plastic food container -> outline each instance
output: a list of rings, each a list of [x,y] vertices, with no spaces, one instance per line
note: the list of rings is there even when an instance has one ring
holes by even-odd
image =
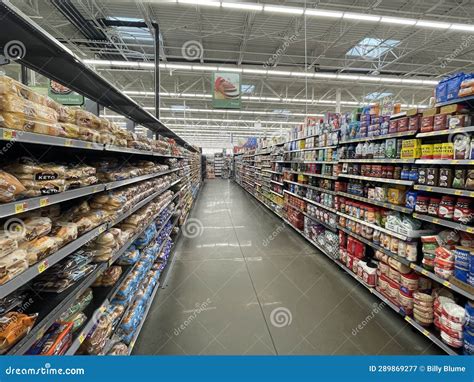
[[[441,338],[443,341],[444,342],[450,346],[455,348],[459,348],[463,347],[464,342],[462,340],[455,338],[451,337],[450,335],[443,331],[441,331]]]
[[[415,300],[425,303],[433,304],[434,300],[433,296],[429,295],[425,293],[419,292],[415,292],[414,295]]]
[[[466,317],[466,313],[464,308],[454,303],[448,303],[450,302],[443,304],[442,305],[442,315],[443,315],[448,319],[453,322],[463,324],[465,321]]]
[[[446,316],[441,315],[439,321],[440,319],[440,324],[448,329],[453,331],[462,332],[463,328],[463,324],[457,323],[450,320],[445,317]]]
[[[400,277],[400,285],[410,291],[416,291],[418,288],[418,281],[419,277],[417,274],[413,273],[408,273],[410,274],[401,274]]]

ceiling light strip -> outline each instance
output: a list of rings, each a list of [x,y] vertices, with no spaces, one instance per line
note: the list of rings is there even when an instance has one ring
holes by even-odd
[[[367,82],[375,82],[393,84],[411,84],[415,83],[426,86],[433,86],[439,83],[434,79],[410,78],[389,77],[385,76],[354,75],[325,73],[316,73],[296,71],[288,71],[270,70],[247,68],[240,68],[221,66],[216,66],[189,64],[176,64],[160,63],[160,70],[174,70],[197,71],[225,71],[240,72],[246,74],[258,74],[267,76],[286,77],[299,77],[319,79],[331,79],[349,82],[354,86],[354,81]],[[84,64],[95,66],[119,67],[152,69],[155,64],[147,62],[125,61],[114,61],[106,60],[84,59]]]
[[[313,17],[333,19],[340,19],[372,23],[383,23],[416,27],[422,28],[443,29],[445,30],[474,32],[474,25],[470,24],[461,24],[441,22],[436,20],[415,19],[399,17],[391,17],[387,16],[363,13],[344,12],[320,9],[308,9],[300,7],[272,5],[267,4],[263,5],[252,3],[238,3],[226,1],[198,0],[176,0],[177,4],[219,7],[226,9],[280,14],[284,14],[292,16],[297,15],[304,15],[309,17]]]

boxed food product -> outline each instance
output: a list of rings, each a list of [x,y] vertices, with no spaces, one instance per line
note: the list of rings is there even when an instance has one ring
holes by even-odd
[[[438,114],[434,116],[434,123],[433,130],[436,131],[443,130],[448,128],[447,123],[447,114]]]
[[[433,131],[434,125],[434,116],[423,116],[421,119],[421,124],[420,122],[421,128],[421,132],[428,132]]]
[[[441,159],[453,159],[454,153],[454,144],[451,142],[447,142],[442,144],[442,150]]]

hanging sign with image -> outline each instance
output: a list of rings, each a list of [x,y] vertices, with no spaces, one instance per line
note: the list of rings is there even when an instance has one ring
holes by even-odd
[[[51,79],[48,90],[48,94],[50,98],[63,105],[80,106],[84,104],[84,96],[81,95],[73,91],[67,87]]]
[[[214,108],[225,109],[241,109],[241,78],[239,73],[214,72],[212,77],[213,91],[213,97],[212,104]]]

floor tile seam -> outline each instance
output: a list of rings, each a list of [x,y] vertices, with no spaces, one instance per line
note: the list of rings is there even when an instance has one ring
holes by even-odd
[[[261,313],[263,319],[275,353],[275,356],[279,354],[276,344],[271,332],[267,319],[266,319],[262,304],[258,295],[253,278],[252,277],[248,264],[241,247],[239,238],[236,231],[237,241],[238,241],[240,250],[242,254],[247,272],[254,294],[259,306]],[[228,212],[229,216],[231,220],[232,226],[234,226],[234,221],[233,223],[232,215]],[[248,195],[241,193],[245,198],[248,201]],[[235,226],[234,229],[235,231]]]

